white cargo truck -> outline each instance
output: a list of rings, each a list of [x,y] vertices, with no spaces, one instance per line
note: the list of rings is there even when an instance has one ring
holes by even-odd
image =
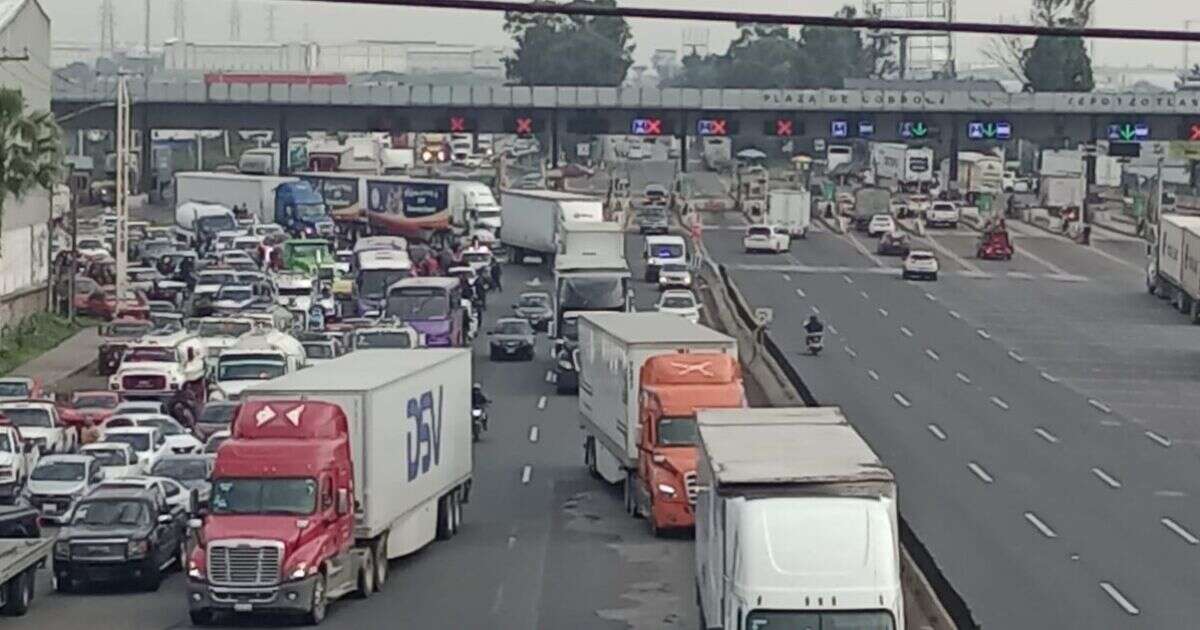
[[[1168,300],[1178,310],[1189,315],[1193,322],[1200,322],[1200,217],[1171,214],[1163,214],[1158,240],[1151,255],[1147,271],[1147,289],[1152,294]]]
[[[876,185],[895,184],[892,188],[896,190],[912,191],[927,190],[934,180],[934,153],[932,148],[910,146],[903,143],[893,143],[879,142],[871,144],[871,165],[875,178]]]
[[[666,313],[612,313],[584,312],[579,317],[579,406],[584,434],[584,463],[589,470],[609,483],[624,482],[626,509],[632,514],[635,499],[637,451],[639,424],[639,377],[642,366],[649,357],[672,353],[721,353],[737,357],[737,341],[709,328]]]
[[[782,226],[794,237],[804,238],[811,224],[811,193],[807,190],[787,190],[773,189],[769,192],[765,224]]]
[[[529,255],[547,257],[557,253],[561,224],[567,221],[587,221],[598,222],[603,220],[603,201],[597,197],[565,192],[542,190],[506,190],[502,192],[501,229],[500,239],[503,244],[511,249],[511,260],[519,264]]]
[[[862,628],[904,630],[904,605],[900,575],[896,486],[894,477],[837,408],[700,409],[697,414],[700,438],[695,543],[697,591],[699,595],[701,628],[729,630],[783,628]]]
[[[940,189],[949,190],[954,183],[960,193],[973,197],[982,194],[997,194],[1002,191],[1004,175],[1004,160],[997,155],[965,151],[958,154],[958,178],[954,182],[948,181],[950,169],[949,157],[942,160],[940,176]]]
[[[558,255],[585,256],[603,258],[625,258],[625,235],[621,225],[615,222],[595,221],[565,221],[561,224]]]
[[[175,174],[175,192],[177,205],[187,202],[221,205],[252,217],[257,223],[277,223],[289,231],[306,236],[328,236],[333,234],[335,225],[329,215],[325,202],[309,183],[294,177],[215,172],[180,172]]]
[[[1044,175],[1040,177],[1039,192],[1041,205],[1046,208],[1060,209],[1075,208],[1082,208],[1086,195],[1087,186],[1085,177],[1081,174],[1073,175]]]

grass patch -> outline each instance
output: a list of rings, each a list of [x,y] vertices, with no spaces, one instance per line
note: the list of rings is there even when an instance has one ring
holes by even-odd
[[[36,313],[19,322],[11,323],[0,329],[0,376],[4,376],[23,364],[55,347],[82,329],[97,324],[94,320],[77,317],[75,325],[71,325],[66,318],[48,313]]]

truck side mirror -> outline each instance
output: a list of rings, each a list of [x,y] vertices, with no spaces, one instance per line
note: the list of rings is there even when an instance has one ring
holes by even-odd
[[[350,505],[348,488],[338,488],[337,495],[336,510],[338,515],[346,515],[350,510]]]

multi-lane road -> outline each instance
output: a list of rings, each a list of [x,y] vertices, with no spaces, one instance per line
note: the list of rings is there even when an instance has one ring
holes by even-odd
[[[710,221],[703,237],[710,257],[724,264],[751,304],[776,309],[772,333],[821,403],[841,405],[899,478],[901,511],[984,628],[1178,628],[1195,626],[1200,604],[1193,589],[1200,522],[1200,460],[1196,458],[1195,383],[1200,374],[1200,338],[1186,320],[1144,290],[1145,243],[1099,232],[1092,247],[1083,247],[1028,226],[1014,225],[1017,253],[1011,261],[989,262],[972,259],[976,235],[967,229],[933,232],[913,244],[937,251],[944,269],[939,282],[909,282],[899,279],[899,260],[874,256],[874,242],[858,234],[839,235],[823,228],[795,244],[790,254],[748,256],[741,251],[741,217],[729,215]],[[828,324],[827,353],[816,359],[802,355],[804,339],[798,321],[815,312]]]

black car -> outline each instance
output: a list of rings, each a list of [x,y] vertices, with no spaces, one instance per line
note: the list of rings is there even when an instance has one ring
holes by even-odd
[[[554,311],[551,301],[550,295],[546,293],[529,292],[520,294],[517,302],[513,306],[514,313],[517,317],[529,321],[535,331],[548,331],[550,321],[554,318]]]
[[[524,319],[512,318],[503,318],[497,321],[496,328],[488,332],[490,339],[490,360],[497,360],[504,358],[522,358],[526,360],[532,360],[534,356],[535,333],[530,323]]]
[[[666,212],[658,209],[645,209],[638,214],[636,220],[641,234],[667,234],[669,230],[669,224]]]
[[[901,233],[894,232],[883,234],[880,238],[877,247],[877,254],[906,257],[911,249],[908,235]]]
[[[197,439],[204,441],[215,432],[231,429],[231,424],[239,403],[226,401],[211,401],[206,403],[198,416],[194,427],[192,427]]]
[[[56,590],[71,593],[84,584],[96,582],[136,582],[144,589],[154,591],[159,587],[165,570],[174,562],[185,567],[187,546],[186,514],[181,511],[173,512],[160,495],[148,489],[100,488],[86,496],[76,504],[69,520],[58,533],[54,548],[53,570]]]

